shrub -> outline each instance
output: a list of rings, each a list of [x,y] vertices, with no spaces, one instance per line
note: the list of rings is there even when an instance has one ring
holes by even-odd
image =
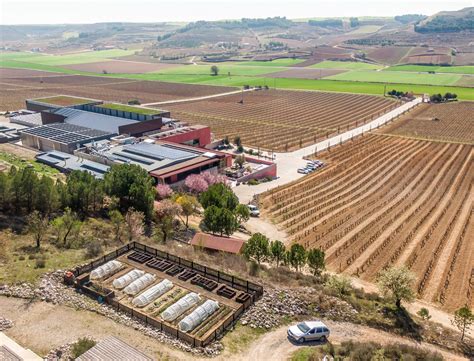
[[[90,349],[96,345],[96,341],[86,337],[82,338],[80,338],[72,347],[71,351],[74,359],[78,358],[80,356]]]
[[[46,264],[46,257],[43,255],[42,255],[37,258],[36,257],[35,268],[40,269],[45,268]]]
[[[100,255],[103,251],[101,243],[97,241],[92,241],[91,239],[86,245],[86,257],[89,258],[94,258]]]
[[[251,179],[248,181],[248,185],[258,185],[259,183],[260,182],[256,179]]]
[[[21,255],[19,258],[20,262],[21,261],[25,260],[25,256]]]
[[[30,254],[28,257],[29,260],[33,260],[36,259],[36,255],[34,254]]]

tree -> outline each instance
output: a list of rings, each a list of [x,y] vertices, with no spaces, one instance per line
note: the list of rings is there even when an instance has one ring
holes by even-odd
[[[212,65],[210,71],[211,69],[211,75],[216,76],[219,74],[219,69],[216,65]]]
[[[50,177],[46,176],[42,176],[40,180],[37,188],[37,192],[35,209],[39,211],[44,215],[48,215],[51,213],[56,211],[59,207],[59,199],[58,190],[55,183]]]
[[[27,216],[27,226],[28,232],[32,233],[36,243],[36,247],[39,249],[41,244],[48,229],[48,225],[49,221],[48,218],[43,215],[38,211],[35,210]]]
[[[199,200],[203,207],[205,209],[212,205],[214,205],[218,207],[227,208],[233,211],[239,203],[237,196],[233,192],[229,187],[221,183],[216,184],[212,185],[204,192],[200,195]]]
[[[265,261],[270,255],[270,247],[269,239],[264,235],[260,233],[254,233],[244,245],[243,254],[247,259],[256,261],[259,266],[262,261]]]
[[[271,242],[270,247],[270,252],[272,260],[276,262],[276,267],[279,267],[280,262],[284,259],[285,254],[286,250],[284,245],[283,242],[279,241],[280,240],[276,240]]]
[[[350,279],[350,278],[345,275],[334,275],[329,277],[325,284],[328,288],[336,292],[340,296],[345,295],[343,294],[348,294],[352,287],[352,283]]]
[[[83,215],[88,215],[90,211],[94,212],[102,206],[104,196],[103,185],[103,181],[95,178],[90,172],[75,170],[68,175],[66,184],[63,190],[64,194],[62,199],[63,207],[68,207],[72,210]]]
[[[182,211],[182,209],[180,205],[170,200],[165,200],[158,203],[155,208],[155,221],[159,231],[162,236],[163,242],[165,243],[174,230],[174,222],[176,218]]]
[[[110,210],[108,214],[114,229],[115,241],[121,243],[122,241],[122,237],[124,229],[124,218],[122,214],[117,210]]]
[[[144,234],[144,225],[145,217],[144,213],[136,210],[132,208],[130,208],[125,215],[124,220],[125,218],[126,229],[128,237],[129,242],[131,242],[135,239],[137,239]]]
[[[105,175],[104,180],[104,184],[107,195],[111,197],[117,197],[119,201],[119,207],[123,213],[131,208],[144,214],[146,219],[150,219],[153,213],[153,206],[156,192],[152,179],[148,174],[146,170],[139,166],[134,164],[121,164],[119,165],[113,165]]]
[[[205,209],[203,222],[207,229],[214,234],[226,235],[229,236],[237,230],[238,226],[236,219],[232,211],[226,208],[219,207],[212,205]]]
[[[249,220],[250,216],[250,212],[249,207],[243,204],[239,204],[235,209],[234,213],[236,218],[236,221],[239,227],[242,223],[248,222],[247,221]]]
[[[230,143],[228,135],[227,137],[226,135],[223,141],[224,145],[228,146]]]
[[[304,266],[306,262],[306,256],[307,258],[306,252],[303,246],[299,244],[296,243],[292,245],[288,254],[288,260],[290,265],[294,267],[298,272],[300,268],[300,267]]]
[[[428,309],[423,307],[416,314],[424,320],[428,320],[432,317],[431,316]]]
[[[156,190],[158,198],[161,200],[171,197],[173,193],[173,191],[169,185],[165,184],[159,184],[156,186]]]
[[[21,181],[20,188],[23,195],[24,200],[24,204],[26,208],[28,213],[32,212],[35,204],[35,198],[37,194],[37,188],[39,180],[38,176],[34,169],[30,167],[26,167],[20,172],[21,176]]]
[[[312,249],[307,252],[307,261],[308,265],[312,271],[313,275],[320,275],[321,273],[325,268],[325,252],[320,249]]]
[[[244,162],[245,164],[245,156],[242,154],[243,155],[239,155],[235,158],[234,163],[238,165],[241,170],[243,167]]]
[[[190,174],[185,180],[185,185],[190,192],[197,194],[199,194],[206,191],[207,190],[209,186],[205,179],[200,175],[198,174]]]
[[[70,236],[75,237],[77,236],[81,228],[82,224],[78,218],[76,213],[72,212],[70,208],[66,208],[66,209],[63,215],[56,218],[50,223],[56,232],[57,240],[60,243],[65,247],[69,247],[69,242]]]
[[[240,136],[236,136],[235,138],[234,136],[234,144],[238,147],[242,145],[241,138]]]
[[[452,324],[458,328],[461,333],[461,341],[463,341],[465,336],[466,331],[469,331],[470,328],[474,322],[474,315],[467,305],[464,306],[455,311],[453,321],[452,319]]]
[[[387,269],[380,272],[377,278],[377,284],[382,294],[386,297],[392,298],[395,302],[397,308],[401,309],[401,301],[411,302],[414,298],[414,293],[412,286],[415,279],[414,275],[404,266],[399,268],[393,267]]]
[[[195,196],[186,194],[181,194],[183,195],[178,195],[175,199],[176,204],[178,204],[181,208],[180,213],[184,218],[185,216],[185,220],[182,220],[184,225],[185,225],[186,229],[188,229],[188,225],[189,217],[197,213],[197,211],[199,207],[199,202]]]

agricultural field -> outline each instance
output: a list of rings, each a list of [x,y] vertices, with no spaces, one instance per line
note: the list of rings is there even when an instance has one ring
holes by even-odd
[[[384,130],[385,133],[390,134],[429,140],[434,140],[448,142],[459,142],[474,145],[474,103],[470,102],[454,102],[445,104],[422,104],[402,117],[401,120],[394,123]]]
[[[262,214],[271,219],[289,234],[291,242],[297,242],[309,248],[319,247],[325,251],[328,268],[332,271],[343,272],[372,282],[380,270],[387,266],[405,264],[416,276],[415,289],[423,300],[438,302],[445,309],[451,311],[465,304],[473,306],[474,260],[470,236],[474,231],[473,211],[474,203],[474,148],[470,145],[423,141],[378,134],[369,134],[314,157],[328,163],[324,169],[287,185],[279,187],[260,196]]]
[[[367,50],[367,57],[370,59],[383,64],[395,64],[399,63],[402,58],[407,54],[411,47],[391,46],[393,47],[382,47],[374,49]]]
[[[311,68],[332,69],[357,70],[375,70],[383,68],[383,66],[379,65],[360,62],[350,61],[324,61],[310,66]]]
[[[437,73],[446,73],[465,74],[474,75],[474,66],[440,66],[418,65],[398,65],[387,68],[383,71],[397,71],[420,72],[428,72],[433,71]]]
[[[142,73],[155,72],[179,66],[175,64],[155,63],[151,63],[134,61],[112,60],[106,60],[106,61],[87,63],[68,65],[63,65],[64,68],[82,72],[101,73],[105,74],[120,73],[139,74]]]
[[[462,75],[456,74],[422,74],[411,72],[398,72],[376,71],[365,71],[362,70],[358,71],[352,71],[335,75],[326,79],[349,81],[376,82],[389,83],[397,83],[429,85],[455,85],[462,77]],[[472,85],[474,85],[474,79],[472,79]]]
[[[332,134],[355,127],[383,114],[399,105],[396,101],[388,98],[361,95],[312,92],[295,92],[272,90],[263,90],[244,94],[242,104],[240,94],[194,102],[167,105],[166,107],[174,117],[193,123],[209,125],[217,137],[229,136],[231,139],[236,136],[240,136],[244,145],[278,151],[291,151],[319,141]]]

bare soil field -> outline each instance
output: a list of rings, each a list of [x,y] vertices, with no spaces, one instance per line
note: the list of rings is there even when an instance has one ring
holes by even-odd
[[[26,77],[36,77],[34,76],[42,77],[63,75],[65,74],[50,72],[42,71],[26,69],[4,68],[0,68],[0,80],[6,78],[10,78],[15,77],[13,78]]]
[[[431,48],[425,47],[413,47],[408,53],[401,61],[402,63],[417,64],[431,64],[435,65],[444,64],[451,64],[452,59],[451,54],[451,49],[446,47],[435,47]]]
[[[459,53],[454,57],[454,65],[474,65],[474,53]]]
[[[328,268],[333,271],[347,273],[372,282],[380,270],[387,266],[405,264],[416,276],[416,287],[419,297],[429,302],[435,302],[445,309],[451,311],[465,304],[474,306],[474,249],[472,245],[472,235],[474,231],[474,148],[468,145],[423,141],[375,134],[371,134],[318,155],[317,159],[324,159],[328,164],[326,168],[290,184],[277,188],[261,195],[260,200],[264,215],[286,230],[292,242],[297,242],[309,248],[320,247],[325,251]]]
[[[316,142],[341,131],[350,129],[375,118],[398,106],[398,102],[382,97],[350,94],[295,91],[264,90],[255,92],[245,93],[243,103],[240,103],[241,95],[239,94],[193,102],[166,105],[166,109],[171,110],[172,116],[193,123],[209,125],[217,137],[229,136],[230,140],[236,136],[240,136],[244,145],[277,151],[290,151]]]
[[[350,60],[352,54],[351,50],[347,49],[326,46],[316,47],[309,59],[303,62],[294,65],[294,67],[306,67],[320,62],[326,60]]]
[[[422,139],[450,142],[459,142],[463,143],[474,144],[474,102],[454,102],[445,104],[422,104],[404,116],[398,121],[389,126],[384,132],[387,134],[391,134]]]
[[[288,78],[309,79],[318,79],[338,74],[345,72],[345,70],[327,69],[300,68],[295,67],[279,72],[267,74],[265,77],[272,78]]]
[[[159,71],[177,66],[173,64],[156,63],[142,62],[136,61],[114,60],[107,61],[91,63],[69,65],[65,65],[62,67],[69,69],[80,71],[90,72],[97,73],[104,73],[104,71],[107,73],[124,73],[135,74]]]
[[[25,108],[25,99],[30,98],[43,97],[60,94],[122,102],[126,102],[132,99],[138,99],[141,103],[166,101],[191,97],[205,96],[235,90],[235,88],[160,82],[154,81],[145,81],[121,79],[116,78],[72,75],[66,75],[42,77],[33,76],[25,77],[19,77],[15,73],[13,77],[1,77],[0,82],[0,110],[4,111]]]
[[[407,54],[411,47],[401,47],[394,46],[390,47],[382,47],[374,49],[368,50],[368,58],[380,63],[385,64],[393,65],[394,64],[398,64],[403,57]]]

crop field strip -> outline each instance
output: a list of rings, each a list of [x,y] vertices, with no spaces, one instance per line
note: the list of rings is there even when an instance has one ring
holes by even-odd
[[[239,103],[242,95],[234,95],[201,101],[178,104],[171,104],[166,107],[174,117],[193,123],[205,124],[212,127],[214,133],[219,137],[229,136],[231,138],[238,135],[246,146],[250,146],[277,151],[290,151],[314,143],[338,132],[353,128],[363,123],[371,120],[395,108],[399,104],[390,99],[360,95],[337,93],[307,92],[296,92],[268,90],[244,94],[244,104]]]
[[[447,309],[452,310],[467,303],[472,306],[474,260],[472,246],[473,217],[474,149],[469,145],[423,141],[373,134],[356,139],[352,144],[341,146],[319,155],[317,159],[325,159],[328,164],[327,168],[288,185],[277,188],[262,195],[260,199],[266,216],[270,217],[290,235],[291,241],[300,243],[308,247],[319,247],[325,250],[329,268],[336,271],[349,273],[372,281],[381,269],[393,264],[405,264],[417,275],[416,288],[420,296],[429,301],[438,301]]]
[[[398,121],[389,126],[384,132],[391,135],[411,137],[421,139],[442,141],[449,142],[458,142],[470,144],[474,144],[474,102],[454,102],[446,104],[423,104],[405,115]]]

